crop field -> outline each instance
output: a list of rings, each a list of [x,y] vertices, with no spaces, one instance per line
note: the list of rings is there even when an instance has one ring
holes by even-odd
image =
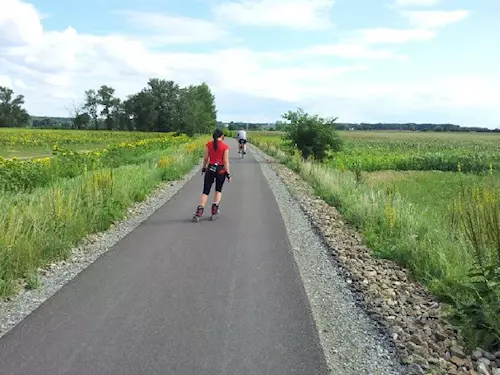
[[[485,277],[471,276],[471,268],[481,263],[485,270],[491,266],[500,268],[500,134],[448,133],[376,132],[344,131],[339,133],[344,141],[343,150],[333,153],[322,163],[301,161],[290,145],[283,141],[279,132],[251,132],[248,140],[295,170],[316,189],[316,193],[338,209],[347,221],[358,229],[377,256],[394,260],[408,269],[435,294],[455,307],[460,313],[460,323],[471,346],[476,344],[489,345],[500,340],[500,287],[493,288],[487,296],[472,292],[476,287],[486,291],[500,281],[500,275],[489,274],[490,280],[484,284]]]
[[[50,156],[54,145],[71,150],[80,151],[84,151],[102,148],[124,142],[128,143],[135,142],[145,139],[157,138],[159,134],[153,133],[131,132],[101,131],[55,130],[36,130],[21,128],[0,128],[0,156],[6,158],[25,158]]]
[[[164,181],[180,179],[200,160],[205,139],[195,138],[167,133],[140,133],[88,131],[70,131],[13,129],[0,131],[0,165],[0,299],[9,296],[21,287],[35,287],[38,282],[37,270],[52,262],[66,258],[69,254],[70,249],[90,233],[107,229],[111,224],[122,218],[133,203],[144,200],[153,189]],[[43,151],[43,157],[33,158],[34,150]],[[13,149],[17,152],[16,157],[11,158]]]

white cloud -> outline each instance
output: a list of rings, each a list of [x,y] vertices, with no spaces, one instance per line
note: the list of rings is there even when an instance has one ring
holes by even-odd
[[[42,36],[42,26],[40,22],[40,17],[35,7],[31,4],[15,0],[2,0],[0,4],[0,30],[3,30],[0,34],[0,47],[12,47],[29,45],[39,42]]]
[[[370,29],[362,29],[357,31],[357,37],[362,43],[373,44],[398,44],[416,41],[426,41],[434,38],[437,34],[433,31],[424,29],[405,29],[383,28],[372,28]]]
[[[325,29],[331,27],[330,13],[334,4],[334,0],[237,0],[229,2],[223,3],[216,6],[213,11],[217,19],[221,22],[233,23],[254,26],[274,26],[306,30],[316,30]]]
[[[229,36],[227,32],[221,25],[209,21],[198,19],[147,12],[127,11],[121,11],[120,14],[124,15],[128,23],[137,27],[138,30],[145,30],[149,31],[147,39],[156,41],[165,44],[180,44],[216,41]]]
[[[326,56],[334,56],[343,58],[356,59],[381,60],[384,59],[407,60],[407,57],[403,55],[399,55],[392,50],[382,49],[371,49],[360,43],[339,43],[341,44],[321,45],[315,45],[304,49],[300,52],[305,55]]]
[[[432,6],[437,5],[443,0],[396,0],[395,3],[398,6],[404,7],[405,6]]]
[[[457,23],[463,20],[469,16],[470,12],[467,10],[455,10],[451,11],[408,11],[402,12],[402,16],[408,19],[410,23],[415,27],[420,28],[434,28],[443,27],[452,24]]]
[[[12,81],[10,77],[6,75],[0,75],[0,86],[2,86],[7,87],[12,89],[13,85]]]

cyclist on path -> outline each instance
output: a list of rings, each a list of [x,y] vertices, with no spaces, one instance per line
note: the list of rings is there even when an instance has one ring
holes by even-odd
[[[239,148],[240,150],[242,149],[243,154],[246,154],[246,150],[247,136],[246,131],[242,129],[240,129],[237,134],[237,139],[239,144]]]

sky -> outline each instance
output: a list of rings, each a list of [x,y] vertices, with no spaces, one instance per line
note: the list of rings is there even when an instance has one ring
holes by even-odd
[[[452,123],[465,126],[500,127],[500,23],[496,20],[500,10],[500,0],[168,0],[31,0],[0,0],[0,83],[25,96],[25,107],[32,115],[68,116],[68,107],[82,102],[85,90],[106,84],[116,89],[117,95],[123,98],[142,89],[151,77],[173,80],[182,86],[207,82],[215,94],[219,121],[275,122],[286,112],[300,107],[309,113],[337,117],[339,122],[413,122]]]

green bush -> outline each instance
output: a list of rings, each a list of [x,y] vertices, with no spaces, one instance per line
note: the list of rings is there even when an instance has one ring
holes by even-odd
[[[236,132],[224,127],[225,128],[222,128],[223,133],[225,137],[234,138],[236,136]]]
[[[309,115],[299,108],[297,111],[289,111],[281,117],[291,122],[285,126],[285,138],[293,144],[302,154],[305,159],[312,157],[319,161],[325,159],[329,151],[340,151],[342,147],[342,140],[336,131],[334,123],[337,118],[333,119],[330,118],[326,119],[321,118],[317,115]]]

